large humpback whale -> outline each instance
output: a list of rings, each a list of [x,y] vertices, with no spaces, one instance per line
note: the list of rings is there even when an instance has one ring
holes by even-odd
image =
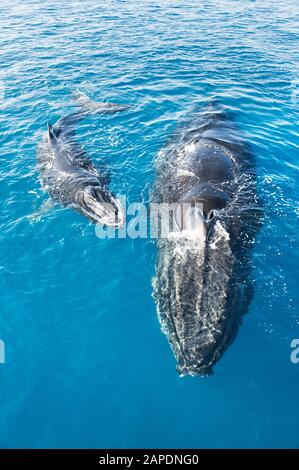
[[[75,130],[77,126],[86,116],[95,113],[106,114],[127,110],[126,106],[109,103],[98,103],[91,100],[83,93],[77,91],[74,97],[78,110],[69,115],[58,120],[55,125],[48,125],[48,129],[38,146],[37,153],[38,167],[43,187],[55,201],[59,202],[64,206],[73,208],[81,213],[93,222],[97,222],[114,227],[120,226],[123,221],[123,210],[118,200],[109,190],[106,176],[96,168],[75,139]]]
[[[178,236],[157,239],[158,254],[156,265],[156,275],[153,282],[154,294],[162,330],[167,336],[177,362],[177,370],[182,375],[211,375],[213,367],[236,336],[243,314],[247,311],[253,292],[250,277],[250,254],[260,222],[260,203],[257,195],[254,158],[240,131],[223,108],[216,104],[210,104],[200,113],[195,114],[193,119],[177,133],[165,149],[160,152],[156,160],[156,178],[152,199],[157,203],[179,203],[200,204],[203,230],[198,231],[182,230]]]

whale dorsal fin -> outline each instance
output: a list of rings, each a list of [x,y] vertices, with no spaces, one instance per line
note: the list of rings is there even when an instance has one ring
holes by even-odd
[[[55,131],[54,126],[48,123],[48,131],[49,139],[52,140],[57,138],[58,137]]]

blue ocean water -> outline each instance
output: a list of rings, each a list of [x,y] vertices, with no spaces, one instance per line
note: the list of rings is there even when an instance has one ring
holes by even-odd
[[[296,1],[238,1],[142,0],[72,1],[2,0],[0,8],[0,74],[1,192],[0,273],[1,295],[0,337],[5,343],[5,364],[0,364],[0,447],[48,447],[224,447],[298,447],[298,403],[299,365],[290,361],[290,341],[299,336],[298,291],[298,119],[299,97],[298,34],[298,5]],[[236,340],[216,366],[214,375],[206,378],[191,377],[179,378],[172,353],[159,325],[151,292],[151,279],[154,275],[155,245],[151,240],[99,240],[95,234],[95,227],[77,213],[57,206],[41,211],[48,198],[41,188],[36,169],[36,147],[47,124],[70,112],[72,91],[78,89],[95,99],[130,104],[132,109],[123,115],[87,118],[78,130],[78,138],[95,163],[104,159],[111,169],[113,190],[119,194],[126,194],[129,202],[146,201],[154,178],[153,160],[181,121],[192,112],[194,105],[203,106],[215,96],[232,110],[256,154],[259,191],[265,205],[265,221],[256,241],[253,259],[254,298]]]

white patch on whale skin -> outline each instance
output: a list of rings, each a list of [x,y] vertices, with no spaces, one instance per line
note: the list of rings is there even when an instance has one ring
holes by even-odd
[[[217,245],[218,245],[220,241],[229,241],[230,239],[229,233],[226,231],[222,224],[218,221],[217,221],[215,225],[215,236],[213,240],[210,244],[210,248],[214,250],[217,249]]]
[[[178,168],[181,168],[181,164],[183,167],[186,160],[186,157],[191,154],[192,155],[196,150],[196,146],[197,146],[194,142],[188,143],[190,144],[185,145],[179,149],[178,154],[178,164],[179,162]]]
[[[192,142],[188,144],[184,147],[184,151],[185,155],[187,153],[193,153],[196,149],[196,144],[193,142]]]
[[[169,233],[167,238],[170,240],[184,239],[187,240],[196,240],[200,241],[201,240],[205,240],[205,236],[203,230],[192,230],[184,229],[180,231],[174,231]]]
[[[162,149],[158,152],[157,157],[160,158],[162,157],[165,156],[165,151],[166,150]]]
[[[194,257],[200,256],[204,257],[205,239],[206,241],[205,235],[201,229],[197,230],[185,230],[174,232],[170,232],[167,238],[168,242],[171,243],[173,253],[178,262],[180,260],[182,261],[186,258],[188,253],[193,253]]]
[[[182,169],[178,169],[177,171],[177,175],[180,176],[189,176],[193,177],[196,176],[193,172],[186,170]]]

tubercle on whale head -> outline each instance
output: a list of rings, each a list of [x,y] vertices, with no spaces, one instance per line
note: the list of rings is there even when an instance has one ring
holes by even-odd
[[[216,342],[196,347],[190,347],[188,350],[188,345],[183,346],[176,333],[174,336],[166,328],[162,331],[168,337],[176,362],[176,370],[181,378],[186,376],[207,377],[214,375],[214,367],[225,350],[226,348],[221,338],[219,344]],[[198,344],[200,344],[200,339],[197,340]]]
[[[206,377],[214,374],[213,369],[214,364],[217,362],[218,356],[218,349],[215,341],[203,339],[202,340],[198,339],[186,338],[186,341],[180,341],[177,337],[175,342],[171,341],[171,345],[177,362],[176,369],[181,378],[187,375]],[[191,341],[192,344],[187,344]]]
[[[119,200],[112,195],[106,188],[102,188],[99,186],[86,186],[78,193],[77,202],[81,211],[93,222],[102,224],[112,228],[120,228],[123,226],[125,217],[123,208]]]
[[[218,350],[215,341],[210,341],[197,346],[193,345],[193,347],[185,345],[184,347],[180,341],[180,345],[176,344],[174,350],[177,363],[176,369],[181,378],[187,375],[206,377],[214,374],[213,369],[214,364],[218,361]]]

